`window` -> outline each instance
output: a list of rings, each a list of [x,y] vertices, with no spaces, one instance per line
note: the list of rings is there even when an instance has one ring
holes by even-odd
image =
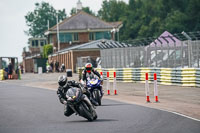
[[[79,38],[78,33],[74,33],[73,36],[73,41],[79,41]]]
[[[104,37],[104,36],[103,32],[96,32],[95,36],[96,40],[103,39]]]
[[[49,41],[50,39],[50,44],[54,43],[53,42],[53,38],[51,34],[50,37]]]
[[[35,46],[38,47],[38,40],[35,40]]]
[[[111,39],[111,35],[110,32],[96,32],[95,37],[96,40],[103,39]]]
[[[67,43],[71,41],[72,41],[72,34],[68,33],[60,33],[59,36],[60,42],[63,43]]]
[[[111,39],[111,33],[109,32],[104,32],[104,38],[107,39]]]
[[[89,33],[89,40],[95,40],[95,33],[91,33],[93,32]]]
[[[44,46],[44,42],[42,40],[40,43],[40,46]]]
[[[64,34],[60,34],[59,36],[60,42],[64,43],[65,41],[65,35]]]
[[[30,41],[32,42],[32,48],[33,46],[34,48],[35,44],[34,40]]]

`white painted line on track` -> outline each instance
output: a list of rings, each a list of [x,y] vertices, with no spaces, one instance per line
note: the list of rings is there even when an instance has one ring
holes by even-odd
[[[166,112],[172,113],[186,118],[194,120],[200,122],[200,119],[194,118],[180,113],[168,110],[157,108],[147,106],[135,103],[133,103],[126,101],[114,99],[110,98],[112,99],[108,98],[104,98],[107,99],[117,101],[127,103],[136,105],[146,107],[148,108],[155,109]]]
[[[193,120],[198,121],[200,122],[200,120],[186,115],[176,112],[167,110],[159,109],[159,110],[172,113],[177,115],[185,117]]]

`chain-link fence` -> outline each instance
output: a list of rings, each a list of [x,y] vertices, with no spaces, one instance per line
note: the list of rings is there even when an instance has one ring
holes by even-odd
[[[199,68],[200,66],[200,41],[199,36],[192,38],[187,39],[189,38],[182,39],[177,36],[176,37],[172,36],[162,36],[151,42],[149,41],[149,45],[145,46],[134,46],[129,43],[125,45],[126,44],[122,43],[126,47],[115,47],[109,46],[104,44],[105,47],[101,49],[101,57],[102,65],[101,63],[102,68],[127,68],[148,67],[158,67],[177,68],[181,68],[192,67]],[[142,42],[140,39],[140,43],[143,42],[148,43],[148,42],[143,40]],[[170,39],[171,41],[168,40]],[[198,34],[199,35],[199,31]]]
[[[99,67],[101,59],[100,61],[100,57],[94,56],[85,56],[83,57],[78,57],[77,60],[77,65],[75,66],[80,67],[84,67],[86,63],[92,63],[93,67]]]

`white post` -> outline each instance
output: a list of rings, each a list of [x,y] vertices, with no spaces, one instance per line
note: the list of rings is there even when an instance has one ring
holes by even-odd
[[[107,94],[110,95],[110,89],[109,76],[109,72],[107,72]]]
[[[149,93],[149,88],[148,77],[148,73],[146,73],[146,78],[145,82],[146,80],[145,85],[146,98],[146,102],[150,102]]]
[[[154,92],[155,102],[158,102],[158,95],[157,82],[157,75],[158,74],[154,73]]]
[[[114,77],[113,82],[113,86],[114,94],[117,95],[116,80],[116,72],[113,73],[113,79]]]

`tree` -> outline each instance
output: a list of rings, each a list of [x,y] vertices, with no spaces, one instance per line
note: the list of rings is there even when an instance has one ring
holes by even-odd
[[[42,3],[35,3],[35,10],[31,12],[28,12],[26,16],[25,17],[26,23],[29,28],[25,33],[29,36],[36,37],[42,37],[44,36],[44,32],[48,29],[48,20],[49,22],[49,26],[51,27],[55,25],[56,25],[56,18],[58,15],[58,20],[64,20],[66,17],[65,9],[56,11],[50,4],[45,2],[40,2]]]
[[[49,55],[53,53],[53,46],[49,44],[47,46],[46,44],[43,48],[43,58],[48,58],[48,54]]]
[[[102,4],[102,8],[98,11],[98,17],[99,17],[104,20],[109,22],[118,21],[122,20],[122,17],[124,17],[126,13],[127,8],[127,4],[124,2],[123,1],[111,0],[110,1],[104,0]]]
[[[87,13],[92,15],[95,16],[95,13],[88,7],[83,7],[82,10]],[[76,8],[72,8],[70,14],[71,15],[77,14],[76,13]]]
[[[200,29],[200,1],[198,0],[189,0],[188,5],[186,11],[187,16],[188,16],[187,22],[186,26],[187,24],[187,31],[191,31],[191,29],[195,31],[199,31]]]

